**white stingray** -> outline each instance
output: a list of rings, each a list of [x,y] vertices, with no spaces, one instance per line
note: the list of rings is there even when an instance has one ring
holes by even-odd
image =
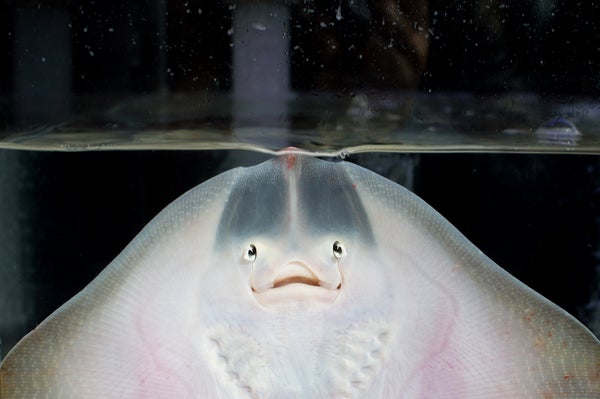
[[[117,398],[402,399],[407,398],[438,399],[600,398],[600,343],[588,330],[568,314],[515,279],[490,260],[434,210],[406,189],[365,169],[346,162],[330,163],[291,152],[257,166],[230,170],[192,189],[160,213],[92,283],[32,331],[10,352],[0,367],[0,398]]]

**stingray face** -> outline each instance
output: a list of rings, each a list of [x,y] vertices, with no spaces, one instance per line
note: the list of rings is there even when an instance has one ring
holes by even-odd
[[[344,258],[346,254],[345,245],[338,240],[334,240],[330,235],[311,237],[302,237],[301,241],[297,242],[300,246],[293,250],[289,244],[279,241],[259,239],[250,244],[243,255],[244,259],[249,265],[249,287],[257,301],[268,308],[302,300],[326,304],[334,302],[342,289],[343,283]]]
[[[344,272],[351,259],[348,254],[358,242],[368,243],[373,241],[370,226],[353,184],[343,171],[334,164],[309,162],[301,163],[302,159],[291,156],[247,169],[245,178],[240,180],[233,189],[220,224],[217,242],[224,243],[234,251],[240,251],[240,257],[248,266],[248,287],[258,302],[264,306],[270,307],[300,300],[325,304],[333,303],[344,288]]]

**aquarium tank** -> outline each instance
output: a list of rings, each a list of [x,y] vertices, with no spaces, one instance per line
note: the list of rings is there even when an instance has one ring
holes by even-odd
[[[598,336],[600,324],[600,2],[556,0],[325,0],[133,0],[122,2],[83,0],[3,0],[0,6],[0,218],[0,358],[41,321],[89,283],[162,208],[193,186],[236,166],[257,164],[290,146],[321,157],[346,159],[402,184],[432,205],[496,263],[580,320]]]

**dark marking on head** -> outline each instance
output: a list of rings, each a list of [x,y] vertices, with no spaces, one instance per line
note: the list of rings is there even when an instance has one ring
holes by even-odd
[[[288,194],[288,188],[282,178],[281,169],[278,162],[268,161],[257,166],[245,169],[243,174],[233,187],[220,221],[217,233],[216,245],[223,244],[235,237],[249,237],[277,232],[281,227],[281,222],[285,219],[287,210],[284,205]]]
[[[246,169],[244,174],[234,186],[224,210],[217,233],[217,243],[224,243],[233,238],[249,238],[259,235],[272,234],[276,236],[283,234],[294,234],[290,226],[299,226],[315,235],[328,233],[357,236],[362,240],[374,241],[370,224],[357,192],[343,169],[334,163],[287,153],[276,162],[266,162],[258,166]],[[297,208],[295,213],[290,210],[293,203]],[[301,220],[291,220],[295,214]],[[292,194],[298,197],[291,198]]]
[[[307,214],[305,223],[309,229],[314,228],[314,233],[319,233],[324,229],[329,232],[334,233],[358,234],[362,240],[366,240],[370,242],[374,241],[370,223],[357,191],[355,190],[356,184],[352,182],[343,169],[335,162],[327,162],[318,160],[304,161],[301,177],[298,182],[299,203],[306,209],[310,210]]]

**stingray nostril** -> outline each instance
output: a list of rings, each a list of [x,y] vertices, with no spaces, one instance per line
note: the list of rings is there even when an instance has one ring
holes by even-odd
[[[256,261],[255,260],[257,256],[257,250],[255,245],[254,244],[250,244],[247,249],[244,255],[244,259],[250,262]]]
[[[346,250],[344,244],[343,244],[339,241],[335,241],[332,248],[334,257],[338,259],[342,258],[346,253]]]

